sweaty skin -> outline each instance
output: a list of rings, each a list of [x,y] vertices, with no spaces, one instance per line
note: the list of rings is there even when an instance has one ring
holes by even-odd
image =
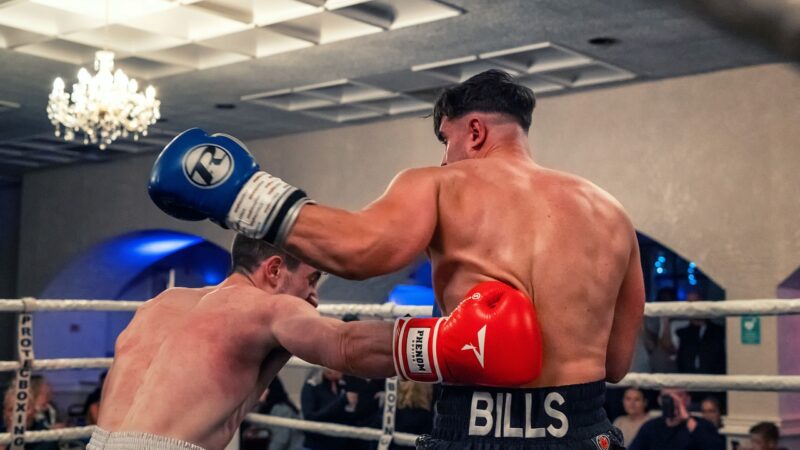
[[[382,197],[358,212],[349,212],[320,205],[304,206],[286,244],[288,250],[326,271],[358,279],[399,270],[426,250],[432,261],[434,290],[442,312],[449,315],[476,282],[500,280],[526,293],[536,305],[543,341],[543,369],[540,377],[525,387],[556,386],[603,380],[618,382],[629,369],[644,307],[644,289],[635,230],[620,204],[602,189],[579,177],[541,167],[530,158],[525,134],[514,122],[510,125],[496,114],[475,113],[456,120],[444,119],[440,131],[447,145],[442,167],[413,169],[399,173]]]
[[[385,377],[393,375],[391,356],[391,324],[379,321],[368,321],[347,323],[323,317],[305,300],[288,295],[269,294],[248,284],[243,275],[233,274],[218,287],[198,289],[172,288],[141,306],[129,325],[117,339],[115,358],[104,385],[98,425],[105,430],[143,432],[184,440],[208,449],[222,449],[227,445],[245,415],[250,412],[270,382],[293,354],[307,361],[366,377]]]

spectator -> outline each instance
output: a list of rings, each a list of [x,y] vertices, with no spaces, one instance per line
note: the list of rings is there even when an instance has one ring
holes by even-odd
[[[257,413],[296,419],[300,419],[300,413],[298,409],[289,398],[281,381],[278,377],[275,377],[262,397],[262,401],[258,408]],[[284,427],[274,427],[268,426],[269,434],[269,443],[268,450],[300,450],[303,446],[304,434],[300,431]]]
[[[702,416],[718,429],[722,428],[722,416],[720,402],[716,397],[710,396],[703,399],[701,403],[701,410]]]
[[[52,396],[53,392],[52,387],[48,381],[41,375],[31,375],[31,391],[34,396],[32,406],[35,417],[34,421],[37,423],[37,428],[42,429],[64,428],[64,424],[58,422],[57,417],[57,409],[52,402]]]
[[[95,425],[97,422],[97,418],[99,415],[99,409],[103,385],[108,371],[106,370],[101,373],[99,377],[99,384],[87,397],[84,403],[85,425]]]
[[[649,317],[644,320],[645,332],[643,337],[643,341],[647,350],[650,354],[650,365],[653,372],[658,373],[673,373],[677,371],[677,366],[675,358],[676,348],[672,334],[673,322],[668,318]],[[676,291],[671,287],[659,289],[656,298],[656,302],[669,301],[673,301],[677,299]]]
[[[613,425],[621,430],[624,438],[624,445],[629,446],[633,441],[640,428],[649,418],[647,411],[647,402],[644,392],[637,388],[629,388],[625,390],[623,398],[623,406],[626,414],[615,419]]]
[[[662,409],[672,417],[663,416],[649,420],[641,427],[637,435],[629,447],[629,450],[725,450],[725,439],[711,423],[702,418],[689,416],[688,409],[691,399],[686,391],[674,389],[663,389],[660,397]],[[669,398],[674,403],[673,407],[667,411]]]
[[[750,436],[748,446],[744,447],[748,450],[777,450],[777,447],[780,436],[778,427],[773,422],[760,422],[749,429]]]
[[[324,367],[320,376],[312,377],[303,387],[301,392],[302,414],[305,419],[311,421],[317,421],[352,425],[354,420],[354,412],[358,398],[348,397],[343,387],[342,373]],[[356,440],[332,437],[311,433],[305,433],[304,447],[309,450],[349,450],[358,446],[360,442]]]
[[[404,432],[414,434],[430,434],[433,424],[432,402],[433,392],[433,386],[429,384],[424,384],[407,381],[400,381],[398,387],[398,396],[395,420],[395,431]],[[390,447],[391,450],[413,449],[413,446],[401,446],[393,443]]]
[[[679,373],[706,374],[724,374],[726,370],[726,358],[725,331],[724,327],[706,319],[691,319],[688,325],[676,331],[678,338],[677,365]],[[717,397],[724,406],[724,396],[711,392],[697,392],[697,399],[712,396]],[[691,302],[701,300],[698,292],[690,292],[687,296],[687,301]]]
[[[10,430],[13,425],[14,414],[16,402],[15,396],[16,392],[15,386],[12,384],[5,392],[3,404],[3,424],[6,430]],[[26,430],[31,431],[41,431],[47,429],[35,420],[36,412],[32,402],[26,411]],[[27,443],[23,446],[25,450],[59,450],[59,442],[40,442],[38,443]],[[31,398],[34,399],[38,396],[38,391],[31,389],[30,392]],[[0,444],[0,450],[6,450],[6,446]]]

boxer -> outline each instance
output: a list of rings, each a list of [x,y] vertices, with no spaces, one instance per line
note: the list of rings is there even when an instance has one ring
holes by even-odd
[[[441,166],[402,171],[379,199],[356,213],[316,204],[301,190],[260,169],[243,144],[226,135],[208,135],[196,128],[177,136],[158,157],[151,174],[149,195],[166,213],[185,220],[209,219],[246,235],[273,242],[315,266],[346,278],[361,279],[401,269],[425,249],[432,260],[434,287],[439,308],[452,317],[460,317],[460,308],[490,292],[534,304],[538,320],[524,326],[540,327],[541,343],[505,339],[505,346],[495,346],[502,326],[474,322],[471,336],[453,347],[470,356],[477,365],[466,371],[466,384],[515,387],[511,389],[445,386],[440,397],[433,434],[417,444],[423,449],[470,448],[622,448],[621,433],[612,427],[602,408],[606,381],[617,382],[628,372],[643,312],[644,290],[635,229],[622,207],[611,195],[581,177],[542,167],[531,158],[528,136],[535,99],[533,93],[502,71],[490,70],[443,91],[433,110],[434,132],[445,147]],[[395,330],[394,359],[401,377],[422,381],[447,381],[453,371],[425,349],[445,327],[435,319],[400,320]],[[498,352],[502,361],[526,361],[537,376],[526,381],[499,370],[495,377],[486,377],[482,370],[497,367]],[[519,326],[515,315],[503,314],[496,320],[506,326]]]

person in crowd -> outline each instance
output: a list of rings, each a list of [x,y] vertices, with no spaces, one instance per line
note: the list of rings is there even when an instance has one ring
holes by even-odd
[[[749,431],[749,441],[744,447],[743,445],[744,450],[778,450],[778,444],[780,437],[779,429],[773,422],[760,422],[751,427]]]
[[[623,398],[623,407],[626,415],[617,417],[612,424],[622,431],[625,445],[629,446],[633,441],[640,428],[649,418],[647,410],[647,400],[644,393],[641,389],[632,387],[625,390]]]
[[[711,423],[718,429],[722,428],[722,414],[720,402],[718,398],[713,396],[710,396],[703,399],[701,403],[701,411],[702,417],[709,421]]]
[[[2,432],[6,432],[12,428],[16,403],[16,390],[13,384],[6,389],[3,399],[3,428]],[[35,399],[39,396],[39,389],[41,385],[34,388],[33,383],[29,392],[33,401],[26,410],[26,431],[40,431],[47,430],[42,423],[36,420],[36,416]],[[47,442],[27,443],[23,446],[25,450],[59,450],[59,442]],[[0,443],[0,450],[6,450],[11,447]]]
[[[65,424],[58,422],[57,409],[52,400],[53,396],[53,391],[52,386],[43,375],[37,374],[31,376],[31,388],[36,394],[33,400],[33,410],[38,429],[50,429],[63,428]]]
[[[84,403],[84,410],[86,425],[94,425],[97,423],[97,419],[99,415],[99,411],[103,385],[108,372],[107,370],[100,373],[98,386],[88,395]]]
[[[346,395],[342,373],[328,368],[323,368],[320,376],[316,375],[311,377],[302,388],[301,399],[302,415],[305,420],[352,425],[354,424],[354,413],[358,398]],[[358,440],[326,436],[314,433],[305,433],[304,448],[308,450],[349,450],[361,444]]]
[[[645,329],[642,337],[646,348],[650,355],[650,367],[654,373],[673,373],[677,372],[676,356],[676,346],[673,338],[672,331],[673,324],[670,318],[664,317],[648,317],[644,323]],[[656,297],[656,302],[669,301],[673,301],[677,299],[677,295],[676,290],[670,287],[658,289]]]
[[[301,417],[299,408],[289,398],[280,378],[275,377],[272,381],[267,389],[262,396],[261,401],[257,409],[258,414],[266,414],[279,417],[298,419]],[[269,445],[267,450],[300,450],[303,446],[304,435],[301,431],[284,427],[267,426],[269,433]]]
[[[662,409],[662,416],[648,421],[640,428],[638,433],[629,447],[629,450],[725,450],[725,439],[711,423],[702,418],[689,415],[688,410],[691,398],[687,391],[676,389],[663,389],[659,398]]]
[[[396,407],[395,426],[395,431],[420,435],[430,433],[433,426],[433,414],[432,410],[433,388],[432,384],[424,384],[407,381],[400,381],[398,387],[398,398]],[[415,447],[397,445],[393,443],[390,447],[391,450],[401,450],[412,449]]]
[[[680,373],[699,374],[726,374],[726,356],[725,327],[707,319],[694,318],[689,321],[689,324],[677,330],[678,343],[676,356],[677,368]],[[726,396],[712,392],[697,392],[696,398],[717,397],[722,407]],[[687,294],[687,301],[692,302],[702,299],[697,291],[692,291]]]

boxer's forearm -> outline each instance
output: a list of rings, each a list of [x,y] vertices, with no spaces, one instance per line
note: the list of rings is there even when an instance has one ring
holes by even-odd
[[[393,326],[392,322],[377,320],[365,320],[367,321],[350,322],[343,325],[341,335],[341,371],[366,378],[387,378],[395,375],[392,350]]]

